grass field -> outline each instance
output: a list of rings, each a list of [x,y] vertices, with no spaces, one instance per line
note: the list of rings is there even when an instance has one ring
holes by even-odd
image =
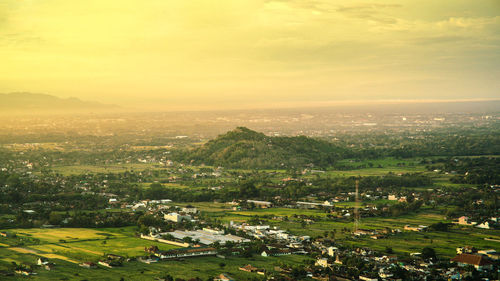
[[[85,229],[80,228],[42,229],[17,229],[9,231],[17,233],[20,237],[27,236],[41,240],[37,244],[14,247],[8,245],[16,238],[1,238],[2,244],[0,248],[0,271],[12,267],[12,263],[34,265],[38,257],[46,257],[57,265],[50,272],[40,268],[36,270],[37,274],[28,278],[35,280],[118,280],[122,277],[126,280],[153,280],[168,273],[176,278],[199,277],[205,280],[220,273],[227,273],[238,280],[247,280],[253,278],[263,281],[263,277],[254,273],[246,273],[237,269],[249,263],[255,266],[272,270],[274,266],[280,263],[294,264],[302,263],[309,258],[303,256],[265,257],[258,256],[248,259],[233,257],[225,259],[213,257],[207,257],[179,260],[162,261],[148,265],[137,261],[126,262],[123,266],[111,269],[100,267],[96,269],[85,269],[78,266],[81,261],[96,261],[105,253],[112,253],[129,257],[144,256],[144,246],[157,245],[162,251],[174,248],[174,246],[140,239],[132,236],[135,229],[131,227],[127,228]],[[28,277],[13,276],[15,277],[2,277],[2,280],[14,280],[23,279]],[[66,239],[66,242],[59,242],[59,239]]]
[[[89,173],[120,173],[132,170],[140,171],[148,169],[152,169],[157,168],[158,164],[151,164],[147,163],[145,164],[135,163],[133,164],[123,164],[101,165],[84,165],[62,166],[57,166],[53,167],[53,170],[64,175],[73,175]]]
[[[144,246],[156,245],[163,250],[174,248],[173,246],[145,240],[134,237],[136,228],[132,227],[118,228],[87,229],[79,228],[39,229],[14,229],[9,231],[17,233],[20,238],[37,239],[20,246],[13,246],[16,238],[0,238],[0,270],[11,267],[11,263],[34,264],[39,256],[47,257],[57,265],[51,272],[37,268],[38,275],[28,278],[36,280],[118,280],[123,277],[127,280],[150,280],[168,273],[176,278],[199,277],[204,279],[225,272],[239,280],[254,278],[262,279],[263,277],[255,274],[238,271],[239,267],[249,263],[255,266],[271,269],[280,262],[293,264],[304,262],[305,256],[264,257],[258,256],[248,259],[233,257],[225,259],[210,257],[180,260],[163,261],[149,265],[134,261],[125,263],[123,267],[113,268],[83,269],[76,264],[85,261],[97,261],[105,252],[132,257],[144,255]],[[483,239],[486,238],[500,239],[500,231],[454,226],[449,232],[405,232],[393,235],[386,239],[374,240],[368,237],[351,238],[349,233],[343,233],[342,228],[352,229],[353,223],[348,220],[333,220],[326,217],[324,211],[280,208],[261,209],[249,211],[231,211],[222,203],[197,203],[197,207],[207,213],[224,221],[245,221],[257,215],[268,223],[290,231],[296,234],[315,236],[336,229],[335,239],[342,244],[347,244],[358,247],[367,247],[382,251],[391,248],[397,254],[420,252],[425,247],[433,247],[441,258],[449,258],[454,256],[456,247],[470,245],[482,249],[490,248],[499,249],[500,243]],[[405,224],[417,225],[422,224],[428,225],[445,220],[438,210],[423,209],[423,211],[394,218],[362,218],[360,227],[378,229],[386,227],[402,229]],[[320,220],[304,227],[299,221],[281,221],[270,219],[274,216],[285,216],[292,217],[293,214],[306,215],[320,218]],[[3,278],[7,280],[17,280],[20,276]]]
[[[132,257],[144,255],[144,247],[155,245],[164,251],[178,247],[170,245],[141,239],[134,236],[133,228],[129,228],[109,229],[64,228],[54,229],[40,229],[36,228],[28,229],[13,229],[8,231],[15,233],[18,238],[1,238],[3,249],[22,254],[31,254],[78,263],[85,261],[97,261],[102,255],[110,253],[120,255],[126,257]],[[33,243],[28,242],[21,246],[11,246],[21,239],[26,237],[39,240]],[[10,258],[10,254],[5,256]]]
[[[455,255],[457,247],[468,245],[481,249],[487,248],[500,249],[500,243],[493,241],[488,241],[484,238],[500,239],[500,230],[487,230],[470,227],[453,226],[449,232],[428,231],[424,232],[404,232],[390,236],[386,239],[374,240],[368,237],[363,238],[351,239],[351,232],[354,223],[349,219],[330,219],[326,217],[327,213],[321,210],[292,209],[282,208],[259,209],[244,211],[234,211],[225,209],[220,204],[204,203],[204,208],[209,215],[224,222],[244,222],[256,216],[271,226],[277,226],[294,234],[303,235],[308,235],[313,237],[322,235],[327,231],[336,231],[335,237],[338,242],[385,251],[386,247],[390,247],[397,253],[408,253],[421,251],[423,247],[433,247],[441,257],[450,258]],[[382,229],[386,228],[403,230],[405,225],[429,225],[439,222],[452,222],[445,219],[440,209],[422,208],[421,211],[396,217],[373,217],[361,218],[359,228],[374,229]],[[299,219],[293,219],[293,214],[304,215],[320,219],[315,222],[304,226]],[[290,220],[284,221],[273,219],[274,216],[287,216]],[[345,227],[349,232],[342,232]]]

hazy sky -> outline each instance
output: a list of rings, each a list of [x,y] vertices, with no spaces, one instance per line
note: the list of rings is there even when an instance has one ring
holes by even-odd
[[[378,1],[292,0],[256,0],[252,1],[226,0],[93,0],[77,1],[61,0],[0,0],[0,93],[25,91],[129,105],[152,104],[175,107],[204,106],[247,106],[280,103],[304,103],[343,100],[500,98],[500,0],[382,0]]]

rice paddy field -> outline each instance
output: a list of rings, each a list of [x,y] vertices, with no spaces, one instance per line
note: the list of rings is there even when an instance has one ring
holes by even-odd
[[[142,171],[143,170],[156,168],[159,165],[155,164],[151,164],[147,163],[143,164],[135,163],[137,164],[122,164],[100,165],[84,165],[62,166],[57,166],[53,167],[53,170],[64,175],[76,175],[88,173],[121,173],[132,170]]]
[[[180,260],[161,261],[156,263],[146,264],[135,260],[125,263],[120,267],[111,268],[99,267],[95,269],[82,268],[78,264],[84,261],[96,261],[104,254],[111,253],[127,257],[144,256],[144,246],[156,245],[162,250],[177,248],[174,246],[140,239],[133,236],[135,229],[130,227],[128,228],[89,229],[77,228],[42,229],[13,229],[8,231],[17,234],[18,238],[0,238],[0,271],[11,267],[12,263],[34,265],[39,257],[44,257],[55,263],[55,267],[49,271],[41,268],[35,271],[38,274],[27,277],[18,275],[14,276],[2,276],[3,280],[18,280],[22,279],[39,280],[119,280],[123,278],[127,280],[151,280],[168,274],[176,278],[199,277],[205,280],[220,273],[226,273],[239,280],[263,280],[263,276],[238,270],[238,268],[249,263],[257,267],[272,270],[274,266],[281,264],[295,264],[305,262],[311,258],[303,256],[266,257],[256,256],[250,259],[233,257],[224,259],[215,257],[203,257]],[[38,239],[40,241],[13,246],[21,239],[25,237],[32,239]]]
[[[500,250],[500,243],[490,239],[500,241],[500,231],[483,229],[473,227],[453,225],[448,232],[430,231],[432,230],[422,232],[404,231],[404,226],[430,225],[438,222],[451,223],[451,221],[445,218],[440,209],[423,208],[418,212],[395,217],[371,217],[361,218],[359,227],[365,229],[400,229],[401,233],[391,234],[387,238],[375,240],[368,236],[357,238],[351,238],[351,232],[354,226],[351,219],[328,218],[323,210],[296,209],[278,208],[259,209],[244,211],[231,211],[218,204],[210,208],[205,204],[202,208],[213,217],[225,222],[241,223],[257,217],[265,223],[288,231],[294,234],[303,235],[308,235],[312,237],[320,236],[327,232],[335,231],[335,239],[342,244],[347,244],[358,247],[366,247],[382,251],[391,248],[396,253],[401,254],[419,252],[425,247],[433,247],[442,258],[450,258],[455,256],[457,246],[473,246],[479,249],[495,249]],[[307,216],[315,220],[312,224],[303,224],[300,218],[294,218],[294,215],[301,216]],[[279,218],[284,216],[289,218],[285,221]]]
[[[125,262],[122,267],[89,269],[82,268],[78,264],[87,261],[97,261],[106,254],[114,254],[131,258],[145,255],[144,248],[153,245],[157,246],[162,250],[174,249],[176,246],[141,239],[135,236],[136,227],[92,229],[86,228],[12,229],[7,231],[17,234],[15,238],[0,237],[0,271],[13,267],[13,263],[35,265],[38,257],[44,257],[57,264],[53,270],[37,269],[35,275],[29,277],[19,276],[0,276],[2,280],[32,279],[37,280],[121,280],[153,280],[166,274],[179,278],[199,277],[205,280],[220,273],[226,273],[238,280],[264,280],[263,276],[238,270],[239,267],[249,264],[269,270],[280,263],[301,264],[311,261],[308,257],[295,255],[278,257],[226,258],[208,257],[180,260],[161,261],[156,263],[146,264],[136,261]],[[230,204],[209,202],[174,202],[175,205],[193,204],[205,215],[226,223],[232,222],[240,223],[258,219],[264,223],[286,230],[293,234],[315,237],[334,231],[335,239],[339,244],[357,247],[365,247],[385,252],[390,248],[396,255],[401,255],[419,252],[425,247],[433,247],[440,258],[450,258],[455,255],[457,246],[473,246],[479,249],[495,249],[500,252],[500,230],[488,230],[456,225],[446,232],[434,231],[417,232],[403,231],[405,225],[429,225],[439,222],[451,223],[443,214],[445,207],[423,207],[417,212],[395,217],[362,217],[359,228],[370,229],[401,229],[401,233],[390,234],[387,238],[374,240],[367,236],[352,238],[353,221],[349,218],[331,218],[326,210],[306,209],[274,208],[233,211]],[[328,170],[323,173],[304,176],[313,177],[381,176],[390,172],[397,173],[422,172],[433,177],[433,185],[413,189],[422,189],[459,186],[449,181],[450,175],[428,171],[419,159],[400,160],[391,158],[361,162],[344,161],[344,165],[359,166],[367,165],[372,167],[344,171]],[[131,170],[160,169],[152,164],[122,164],[124,165],[54,167],[54,170],[65,175],[89,173],[118,173]],[[172,188],[195,190],[202,187],[191,187],[176,183],[168,183],[162,185]],[[276,173],[272,180],[278,182],[287,174],[285,170],[268,170]],[[338,207],[350,208],[354,206],[355,202],[341,202],[334,204]],[[393,204],[393,201],[378,200],[363,203],[378,204],[376,203]],[[141,182],[139,186],[147,190],[152,182]],[[95,210],[101,212],[121,212],[122,208],[121,209]],[[301,216],[311,218],[312,222],[304,223]],[[233,170],[240,172],[253,172],[250,170]]]

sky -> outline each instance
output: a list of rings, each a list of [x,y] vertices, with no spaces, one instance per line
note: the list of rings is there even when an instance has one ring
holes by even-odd
[[[294,0],[93,0],[79,1],[57,0],[0,0],[0,93],[19,92],[45,93],[61,97],[72,97],[133,107],[184,108],[237,108],[286,105],[323,104],[341,101],[500,99],[500,0],[382,0],[378,1]]]

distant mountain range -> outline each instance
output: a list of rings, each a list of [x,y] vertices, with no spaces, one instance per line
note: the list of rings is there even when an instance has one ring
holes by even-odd
[[[187,152],[183,156],[184,160],[191,161],[198,164],[219,165],[227,167],[242,168],[278,168],[301,167],[310,164],[317,166],[329,166],[346,154],[346,150],[326,141],[303,136],[289,137],[280,137],[282,136],[271,137],[244,127],[239,127],[209,141],[202,146],[193,150]]]
[[[87,110],[98,110],[119,108],[118,106],[89,101],[85,101],[75,98],[66,98],[66,99],[46,94],[39,94],[33,93],[20,92],[16,93],[0,94],[0,110],[4,112],[47,112],[61,112]]]

